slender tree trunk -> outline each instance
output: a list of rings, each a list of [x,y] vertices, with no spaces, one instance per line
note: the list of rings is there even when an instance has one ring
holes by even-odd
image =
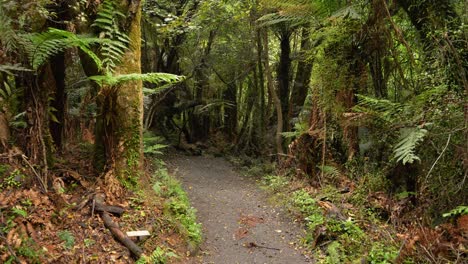
[[[209,34],[208,41],[203,53],[200,64],[195,71],[195,77],[197,82],[195,86],[195,101],[202,102],[204,98],[204,95],[209,88],[209,82],[207,74],[207,70],[208,66],[206,61],[211,51],[211,48],[215,38],[216,31],[212,30]],[[205,140],[208,136],[210,129],[210,125],[209,114],[205,113],[194,113],[191,118],[191,131],[194,140]]]
[[[236,99],[237,92],[237,88],[235,83],[228,83],[226,88],[223,94],[223,100],[230,104],[224,107],[225,117],[224,132],[227,134],[229,139],[234,140],[237,130],[237,120],[238,116],[237,109],[237,97]]]
[[[260,86],[259,84],[260,94],[260,120],[261,118],[260,125],[260,135],[263,136],[265,135],[265,129],[267,125],[266,115],[265,102],[265,81],[262,56],[263,52],[263,46],[261,36],[261,30],[257,30],[256,32],[257,52],[257,64],[258,68],[259,78]]]
[[[143,102],[142,81],[132,81],[124,84],[119,87],[117,93],[116,110],[117,118],[122,121],[119,126],[119,131],[116,131],[117,135],[112,135],[120,138],[119,142],[113,150],[120,155],[115,155],[116,159],[116,175],[120,177],[128,176],[136,171],[141,171],[143,162],[142,141],[142,135],[143,129],[142,125],[143,117]],[[141,73],[141,9],[140,7],[141,1],[127,0],[124,3],[127,9],[127,13],[132,20],[126,22],[129,23],[129,33],[130,45],[129,50],[125,53],[121,64],[115,70],[115,74],[137,73]],[[121,146],[125,147],[121,150]]]
[[[282,137],[281,133],[283,132],[283,118],[282,111],[281,102],[276,93],[274,86],[272,74],[270,67],[269,60],[269,54],[268,33],[266,30],[263,30],[262,35],[264,50],[265,72],[267,78],[267,82],[268,90],[272,98],[272,100],[275,106],[277,117],[277,126],[275,138],[276,144],[277,154],[284,154],[282,143]],[[280,159],[280,157],[277,158]]]

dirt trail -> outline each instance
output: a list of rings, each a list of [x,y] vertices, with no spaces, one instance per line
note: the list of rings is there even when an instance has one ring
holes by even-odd
[[[308,259],[293,248],[301,235],[301,229],[287,217],[283,208],[275,207],[268,203],[266,194],[258,188],[254,180],[242,176],[235,172],[230,164],[221,158],[198,156],[175,156],[168,161],[169,166],[181,181],[194,207],[198,210],[198,220],[203,224],[204,239],[199,256],[193,262],[222,264],[251,263],[278,263],[285,264],[308,263]]]

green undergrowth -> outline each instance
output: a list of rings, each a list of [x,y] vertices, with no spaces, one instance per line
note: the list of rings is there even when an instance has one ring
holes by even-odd
[[[290,212],[302,220],[307,233],[302,242],[318,263],[332,264],[337,263],[394,263],[398,257],[400,247],[384,222],[379,220],[377,216],[373,215],[372,210],[363,210],[359,205],[362,199],[363,193],[358,186],[356,194],[347,193],[343,194],[332,185],[325,185],[318,190],[310,187],[307,183],[284,176],[268,175],[262,178],[262,187],[272,193],[275,199],[288,208]],[[413,263],[408,260],[404,261],[399,260],[403,263]]]
[[[173,178],[168,172],[165,163],[155,157],[153,165],[156,169],[150,180],[151,190],[155,196],[160,197],[163,204],[163,212],[161,221],[159,228],[175,231],[182,236],[183,240],[187,242],[187,250],[192,251],[196,250],[202,241],[202,236],[201,225],[196,220],[196,210],[190,206],[189,200],[186,193],[182,188],[180,182]],[[168,262],[170,258],[178,258],[179,256],[170,248],[163,246],[157,246],[150,255],[142,256],[136,263],[148,263],[163,264]]]
[[[202,239],[201,232],[201,225],[196,222],[196,210],[190,206],[190,203],[186,193],[182,188],[180,182],[175,179],[170,175],[165,167],[160,167],[153,176],[153,183],[152,188],[157,194],[166,199],[164,205],[164,213],[172,217],[177,222],[176,226],[179,232],[183,235],[192,243],[196,246],[200,244]]]
[[[178,258],[178,256],[174,253],[170,251],[163,247],[157,247],[152,253],[151,255],[147,256],[143,256],[134,263],[139,264],[147,264],[145,263],[152,264],[163,264],[167,263],[169,258]]]

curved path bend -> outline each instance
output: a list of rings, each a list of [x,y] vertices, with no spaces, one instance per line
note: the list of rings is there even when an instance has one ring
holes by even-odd
[[[203,227],[204,241],[197,257],[191,259],[189,263],[240,264],[261,264],[265,263],[292,264],[309,263],[309,260],[296,249],[298,240],[303,234],[300,227],[289,218],[283,208],[271,205],[267,200],[267,194],[261,190],[253,179],[242,176],[234,171],[232,166],[225,159],[203,156],[190,156],[176,155],[167,161],[170,169],[182,183],[191,201],[192,206],[197,209],[197,216]]]

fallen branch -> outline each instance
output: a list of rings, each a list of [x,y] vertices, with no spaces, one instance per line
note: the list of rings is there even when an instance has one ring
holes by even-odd
[[[6,246],[10,254],[13,258],[16,263],[21,263],[21,262],[17,256],[16,256],[15,252],[12,248],[8,242],[7,238],[4,236],[2,232],[0,232],[0,237],[3,241],[4,240]]]
[[[104,205],[104,199],[102,194],[96,194],[93,201],[93,212],[95,210],[99,212],[102,219],[106,228],[110,230],[115,239],[119,241],[123,245],[128,248],[133,255],[137,258],[140,258],[144,251],[137,245],[127,236],[121,231],[117,223],[114,222],[109,214],[110,211],[105,210],[108,209],[114,211],[114,213],[118,214],[117,212],[123,213],[123,208],[115,206],[108,206]]]
[[[115,215],[120,216],[125,212],[125,209],[121,207],[117,206],[110,206],[104,205],[97,203],[96,204],[94,210],[100,212],[104,212],[111,213]]]

